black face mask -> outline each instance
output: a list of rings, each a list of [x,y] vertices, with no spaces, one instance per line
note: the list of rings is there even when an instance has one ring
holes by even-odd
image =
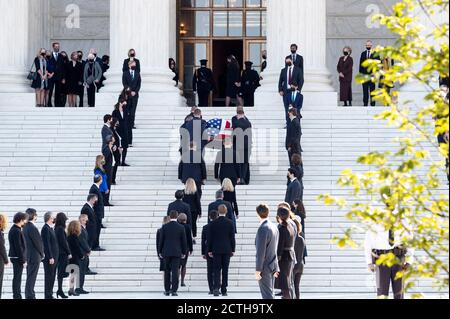
[[[290,67],[291,65],[292,67],[292,62],[286,62],[286,65]]]
[[[46,57],[46,53],[41,53],[42,58],[43,57]]]
[[[134,58],[136,55],[135,53],[131,54],[130,53],[130,57]]]
[[[94,60],[90,59],[89,58],[89,63],[93,64],[94,62]]]
[[[262,57],[264,60],[268,58],[266,57],[268,56],[264,55]]]
[[[350,53],[346,51],[345,53],[344,51],[344,56],[348,56],[349,54]]]
[[[371,51],[372,47],[367,47],[365,48],[369,51]]]
[[[295,88],[291,88],[292,93],[293,92],[297,91],[297,89]]]
[[[292,55],[293,54],[296,54],[297,50],[291,50]]]

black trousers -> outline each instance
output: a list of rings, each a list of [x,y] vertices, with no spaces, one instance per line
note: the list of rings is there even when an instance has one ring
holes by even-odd
[[[13,279],[12,283],[13,299],[22,299],[21,290],[22,277],[24,266],[23,264],[17,261],[12,261],[13,269]]]
[[[385,296],[383,297],[388,297],[389,295],[390,284],[392,283],[392,288],[394,296],[394,299],[404,299],[403,288],[403,279],[395,279],[398,272],[402,270],[402,266],[398,264],[391,267],[383,266],[376,266],[376,273],[377,293],[378,297]]]
[[[198,215],[196,212],[192,214],[192,225],[191,225],[193,237],[196,238],[197,236],[197,225]]]
[[[253,107],[255,105],[254,98],[254,93],[252,94],[247,94],[243,95],[244,102],[244,106],[249,107]]]
[[[83,85],[80,89],[79,95],[78,95],[80,100],[79,105],[79,107],[84,107],[84,100],[85,88]]]
[[[199,98],[198,106],[201,107],[207,107],[209,105],[209,101],[210,91],[204,92],[206,91],[198,91],[198,100]]]
[[[100,245],[100,236],[101,232],[102,218],[97,217],[96,230],[96,240],[94,246],[95,247],[99,247]]]
[[[44,267],[45,291],[44,295],[46,299],[52,297],[53,295],[54,286],[55,282],[57,266],[57,261],[55,258],[55,264],[51,265],[48,260],[44,260],[43,263]]]
[[[365,82],[367,83],[363,83],[363,96],[364,106],[368,106],[370,101],[371,106],[375,106],[376,105],[375,101],[372,100],[371,94],[374,90],[375,92],[376,87],[375,83],[371,82]]]
[[[54,98],[55,107],[64,107],[65,105],[62,92],[62,84],[60,80],[55,80],[54,87],[55,100]]]
[[[209,291],[212,292],[214,291],[214,279],[213,281],[214,275],[213,262],[213,258],[207,256],[207,260],[206,258],[207,264],[207,277],[208,281]]]
[[[82,290],[84,289],[85,277],[86,273],[88,269],[89,261],[89,257],[85,257],[84,259],[80,260],[79,264],[80,274],[80,287],[78,287]]]
[[[164,278],[164,282],[165,292],[170,292],[175,293],[178,291],[179,283],[179,274],[181,262],[181,258],[179,257],[165,257],[164,259],[165,269]]]
[[[54,79],[49,79],[48,82],[48,86],[49,94],[47,103],[47,107],[52,107],[52,98],[54,90],[55,84],[55,83]]]
[[[127,107],[129,107],[130,112],[129,110],[131,124],[131,128],[135,127],[135,122],[137,107],[139,99],[139,96],[137,95],[133,97],[130,96],[128,99],[127,103]]]
[[[241,183],[248,185],[250,184],[250,164],[248,163],[242,163],[238,165],[240,165],[240,169]]]
[[[37,263],[28,263],[27,266],[27,274],[25,290],[25,298],[28,299],[36,299],[35,292],[35,286],[37,277],[39,270],[40,264],[39,262]]]
[[[220,289],[222,293],[226,293],[228,285],[228,275],[231,256],[228,254],[213,254],[213,259],[214,279],[213,277],[214,285],[214,290],[218,290]]]
[[[67,274],[66,269],[68,265],[68,256],[66,255],[60,255],[58,259],[57,268],[58,292],[59,291],[63,291],[63,280],[68,277],[68,272]]]
[[[93,83],[92,86],[91,84],[87,89],[88,99],[88,103],[89,107],[95,107],[95,103],[96,87]]]
[[[2,292],[3,279],[4,275],[4,263],[0,263],[0,298],[1,300]]]
[[[88,233],[88,242],[89,246],[93,249],[98,248],[97,231],[97,227],[96,222],[94,223],[91,221],[90,221],[86,229]]]

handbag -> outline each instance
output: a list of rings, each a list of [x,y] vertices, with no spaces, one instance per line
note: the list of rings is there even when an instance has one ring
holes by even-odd
[[[32,71],[35,64],[34,62],[33,62],[30,68],[30,70],[27,76],[27,79],[31,81],[32,81],[36,80],[37,76],[37,70],[33,72],[34,71]]]

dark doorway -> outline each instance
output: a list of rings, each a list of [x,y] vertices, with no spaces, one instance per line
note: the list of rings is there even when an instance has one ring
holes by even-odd
[[[240,65],[241,69],[243,65],[243,40],[213,40],[213,68],[214,78],[216,83],[217,89],[213,96],[213,106],[225,106],[226,90],[227,55],[234,55],[237,59]]]

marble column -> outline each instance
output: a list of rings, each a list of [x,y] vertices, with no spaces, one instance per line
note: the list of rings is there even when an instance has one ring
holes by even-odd
[[[14,1],[0,0],[0,12],[4,12],[0,21],[0,49],[2,53],[0,56],[0,68],[2,71],[0,74],[0,93],[21,93],[30,92],[30,83],[26,79],[27,72],[33,60],[28,60],[28,38],[29,0],[14,0]],[[38,47],[34,53],[37,54]]]
[[[142,87],[141,93],[165,94],[165,98],[151,102],[158,103],[180,104],[180,92],[172,81],[173,75],[168,66],[168,60],[170,56],[170,46],[171,18],[171,1],[149,0],[136,0],[132,1],[120,0],[110,0],[110,46],[111,68],[106,75],[107,79],[104,92],[119,93],[123,87],[121,82],[123,61],[127,56],[128,50],[132,48],[136,50],[137,56],[141,64]]]
[[[298,53],[304,57],[305,65],[305,85],[303,89],[305,97],[305,106],[314,105],[333,106],[337,105],[337,95],[330,80],[330,74],[326,66],[326,34],[327,30],[326,19],[326,0],[304,0],[300,1],[282,0],[267,0],[267,37],[268,67],[262,75],[264,79],[256,97],[256,105],[271,105],[281,103],[281,98],[278,93],[278,80],[281,69],[285,66],[285,58],[290,52],[290,45],[296,43],[299,47]]]

